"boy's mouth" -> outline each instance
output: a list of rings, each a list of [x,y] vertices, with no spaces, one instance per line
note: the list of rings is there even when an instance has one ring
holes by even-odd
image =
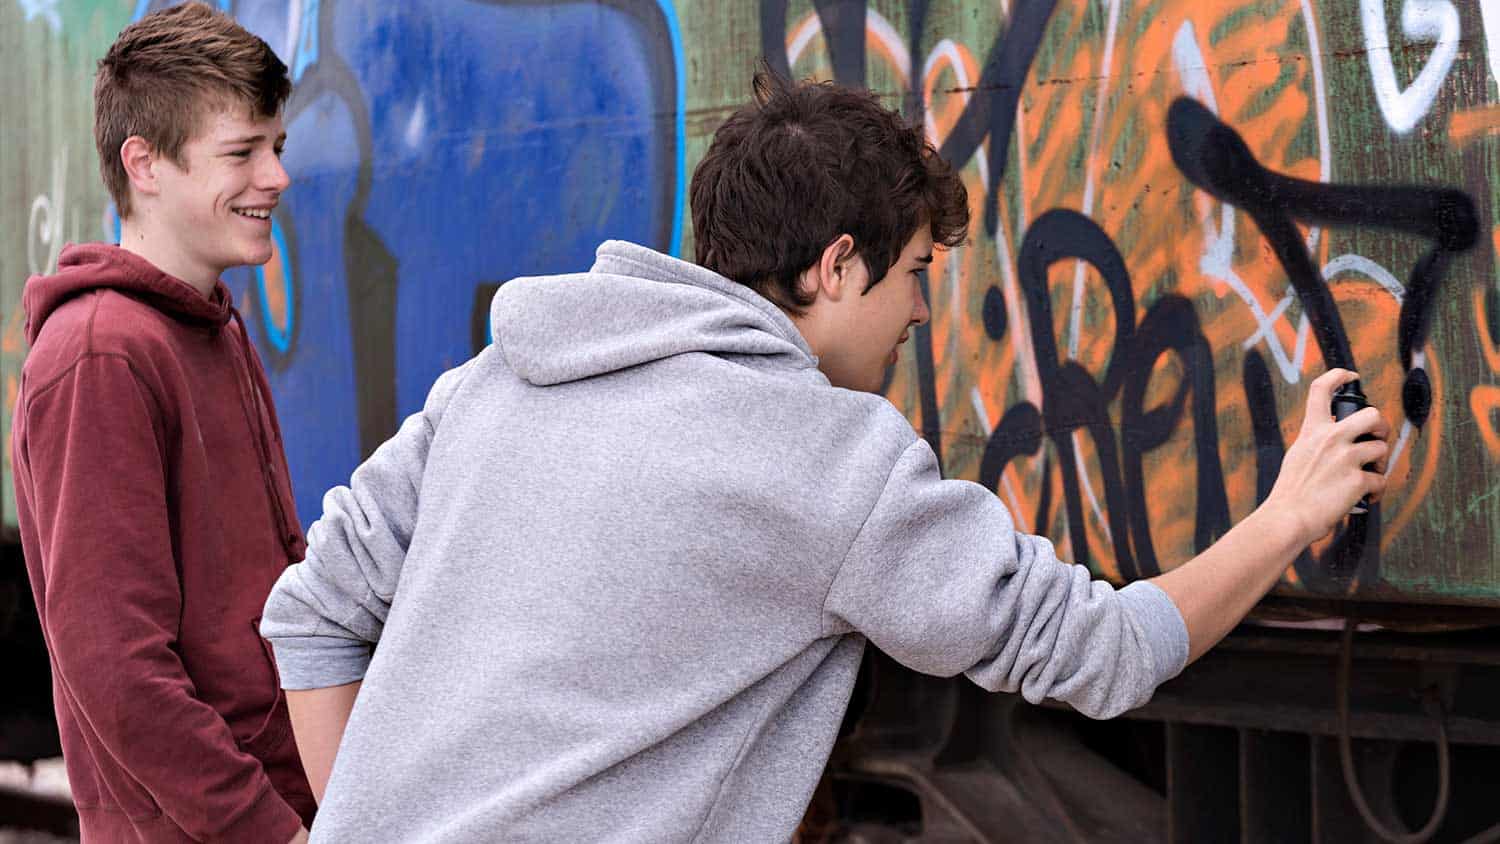
[[[245,207],[243,208],[232,208],[231,210],[238,215],[260,220],[270,220],[272,208],[268,207],[262,208]]]

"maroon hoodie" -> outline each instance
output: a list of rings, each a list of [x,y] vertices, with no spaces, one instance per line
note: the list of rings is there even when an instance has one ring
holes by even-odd
[[[54,672],[54,695],[67,771],[85,842],[286,841],[313,818],[314,803],[299,762],[270,650],[257,634],[258,617],[271,587],[287,564],[301,560],[306,545],[297,525],[279,431],[264,373],[221,281],[210,298],[115,245],[89,244],[64,249],[56,276],[29,278],[22,296],[31,351],[25,360],[12,435],[14,477],[24,553]]]

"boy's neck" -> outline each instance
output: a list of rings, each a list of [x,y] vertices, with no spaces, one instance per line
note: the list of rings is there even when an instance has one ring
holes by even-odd
[[[818,318],[822,314],[814,314],[811,308],[806,309],[800,314],[781,308],[782,312],[787,316],[807,344],[814,356],[821,359],[823,355],[825,343],[825,335],[823,330],[822,321]]]
[[[206,299],[210,299],[219,280],[219,273],[212,268],[204,268],[183,257],[179,251],[170,247],[168,239],[150,234],[149,227],[135,221],[121,220],[120,247],[144,259],[163,272],[186,283]]]

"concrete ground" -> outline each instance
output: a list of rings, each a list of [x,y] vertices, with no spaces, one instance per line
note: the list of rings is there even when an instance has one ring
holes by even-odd
[[[70,793],[62,758],[40,760],[30,766],[12,762],[0,762],[0,789],[12,791],[29,792],[43,796],[67,799]],[[0,844],[77,844],[79,838],[60,836],[41,831],[0,825]]]

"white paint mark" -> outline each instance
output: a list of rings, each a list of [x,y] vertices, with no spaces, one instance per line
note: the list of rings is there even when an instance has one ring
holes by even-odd
[[[285,12],[286,25],[284,39],[280,45],[280,49],[276,51],[283,62],[290,66],[294,63],[299,40],[302,33],[303,0],[287,0]]]
[[[788,66],[795,66],[801,55],[813,38],[821,33],[821,20],[814,11],[794,30],[793,35],[788,45]]]
[[[1294,299],[1294,295],[1288,294],[1283,296],[1270,313],[1263,318],[1257,318],[1258,325],[1256,331],[1242,343],[1242,348],[1246,350],[1250,349],[1263,340],[1274,342],[1274,335],[1272,331],[1275,323],[1288,308]]]
[[[872,37],[888,51],[903,84],[911,78],[911,57],[906,45],[889,21],[873,9],[867,9],[865,25],[867,38]],[[795,29],[788,45],[788,66],[794,66],[814,37],[822,33],[821,20],[814,11]]]
[[[1318,122],[1320,180],[1326,183],[1331,180],[1331,149],[1327,113],[1327,101],[1318,28],[1309,0],[1301,0],[1302,11],[1307,33],[1314,84],[1314,101]],[[1309,231],[1308,245],[1310,252],[1316,250],[1320,231],[1316,226]]]
[[[1198,100],[1215,115],[1220,113],[1211,79],[1207,71],[1206,62],[1196,39],[1196,33],[1192,20],[1186,20],[1178,30],[1173,40],[1172,55],[1174,66],[1178,74],[1184,93]]]
[[[1491,74],[1496,84],[1500,87],[1500,0],[1480,0],[1481,13],[1486,42],[1486,51]]]
[[[1310,325],[1304,314],[1299,322],[1296,346],[1293,355],[1287,357],[1280,343],[1275,340],[1274,324],[1284,313],[1294,298],[1294,293],[1287,293],[1270,314],[1262,314],[1253,298],[1246,298],[1256,319],[1257,329],[1242,345],[1248,350],[1264,339],[1287,383],[1297,383],[1304,364]],[[1402,303],[1405,291],[1403,285],[1386,269],[1368,258],[1355,254],[1345,254],[1332,259],[1321,270],[1325,283],[1342,274],[1352,272],[1361,274],[1374,281],[1394,298],[1398,305]]]
[[[31,203],[26,239],[28,268],[32,274],[53,274],[56,270],[58,257],[64,242],[64,219],[66,207],[67,167],[68,146],[64,144],[54,152],[52,163],[50,192],[37,195]]]
[[[1015,524],[1019,528],[1020,532],[1030,534],[1031,530],[1009,476],[1010,467],[1007,467],[1006,473],[1001,473],[1002,487],[1006,495],[1008,508]]]
[[[1366,47],[1376,99],[1387,124],[1397,133],[1407,133],[1428,113],[1457,54],[1460,35],[1459,13],[1448,0],[1407,0],[1402,8],[1402,27],[1404,35],[1414,43],[1434,43],[1433,53],[1410,86],[1403,90],[1396,79],[1385,15],[1385,0],[1361,0],[1360,7]]]
[[[1330,281],[1339,274],[1347,272],[1356,272],[1364,275],[1374,281],[1392,295],[1398,305],[1403,302],[1405,293],[1404,285],[1387,269],[1368,258],[1355,254],[1345,254],[1332,259],[1322,268],[1322,274],[1325,281]]]
[[[873,36],[889,53],[902,80],[909,80],[911,76],[911,58],[906,44],[888,20],[873,9],[867,9],[866,22],[866,31],[868,36]]]
[[[952,70],[962,103],[966,106],[973,95],[976,80],[971,79],[957,44],[950,39],[945,38],[938,42],[930,52],[924,63],[922,78],[924,82],[934,71],[940,62],[945,62]],[[924,108],[924,128],[928,141],[936,147],[940,147],[943,139],[938,138],[936,123],[930,108]],[[981,183],[988,185],[988,163],[983,144],[975,152],[972,159],[977,165]]]
[[[1095,193],[1095,179],[1093,164],[1102,129],[1106,98],[1111,77],[1112,59],[1120,12],[1120,0],[1109,0],[1107,34],[1096,98],[1087,157],[1085,161],[1086,180],[1081,212],[1084,216],[1089,216],[1093,209]],[[1068,355],[1076,360],[1080,340],[1084,285],[1085,261],[1076,260],[1068,341]]]
[[[62,21],[57,7],[60,0],[18,0],[20,7],[25,14],[25,20],[29,21],[40,16],[47,23],[54,32],[60,32],[62,28]]]
[[[1414,427],[1411,422],[1408,420],[1403,422],[1396,444],[1389,456],[1385,473],[1385,477],[1390,477],[1400,459],[1407,445],[1411,433]]]
[[[1017,239],[1023,239],[1030,219],[1029,204],[1029,192],[1024,187],[1027,183],[1027,163],[1025,139],[1025,113],[1019,96],[1017,102],[1013,137],[1016,147],[1016,163],[1018,183],[1022,188],[1018,191],[1020,206],[1019,222],[1017,226]],[[1004,201],[1004,193],[996,190],[994,199],[997,203]],[[987,139],[985,145],[993,143],[993,139]],[[1001,153],[1008,156],[1010,151],[1006,150]]]
[[[403,140],[410,149],[417,150],[421,147],[426,135],[425,99],[419,99],[413,109],[404,131]]]
[[[981,428],[987,435],[992,433],[991,421],[988,414],[982,395],[977,386],[971,387],[970,396],[971,402],[975,410]]]

